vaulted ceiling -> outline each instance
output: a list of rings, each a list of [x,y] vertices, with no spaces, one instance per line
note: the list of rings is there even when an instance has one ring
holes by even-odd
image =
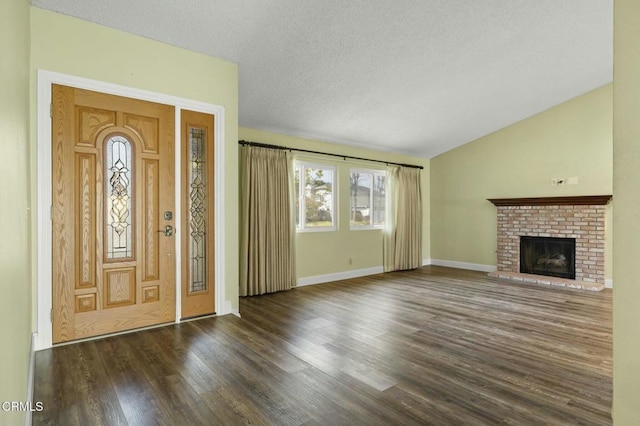
[[[241,126],[430,158],[612,81],[613,0],[365,0],[32,0],[33,5],[237,63],[239,71],[239,121]]]

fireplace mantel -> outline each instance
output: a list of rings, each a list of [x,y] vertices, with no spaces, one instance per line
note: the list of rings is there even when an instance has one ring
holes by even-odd
[[[593,195],[589,196],[571,196],[549,197],[510,198],[492,199],[487,199],[496,206],[522,206],[573,205],[605,205],[609,203],[612,198],[612,195]]]

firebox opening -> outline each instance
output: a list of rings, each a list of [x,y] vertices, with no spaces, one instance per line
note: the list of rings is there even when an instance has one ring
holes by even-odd
[[[520,236],[520,272],[524,273],[558,277],[562,278],[575,279],[575,248],[576,242],[575,238],[562,238],[536,237]]]

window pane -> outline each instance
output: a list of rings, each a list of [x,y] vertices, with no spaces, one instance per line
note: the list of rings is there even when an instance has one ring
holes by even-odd
[[[372,209],[371,202],[371,198],[372,174],[357,172],[350,172],[350,195],[351,199],[350,224],[356,226],[371,225],[371,220]]]
[[[294,182],[295,190],[294,188],[295,200],[295,219],[296,227],[300,227],[300,168],[296,166],[294,173]]]
[[[350,171],[350,224],[352,228],[377,226],[379,227],[384,225],[385,219],[386,193],[385,188],[386,182],[385,175],[379,171],[371,170],[359,170],[355,169]]]
[[[374,175],[373,196],[373,207],[372,224],[375,226],[379,226],[384,225],[385,221],[385,208],[386,204],[385,202],[386,192],[385,190],[386,180],[384,175]]]
[[[333,227],[333,173],[332,169],[308,168],[304,167],[305,179],[305,186],[304,190],[305,202],[305,223],[306,227]]]

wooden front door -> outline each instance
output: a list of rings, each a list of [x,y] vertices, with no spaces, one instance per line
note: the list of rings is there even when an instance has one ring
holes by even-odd
[[[175,240],[173,235],[175,206],[174,139],[175,107],[57,85],[52,86],[52,201],[53,342],[57,343],[173,321],[175,317]]]

